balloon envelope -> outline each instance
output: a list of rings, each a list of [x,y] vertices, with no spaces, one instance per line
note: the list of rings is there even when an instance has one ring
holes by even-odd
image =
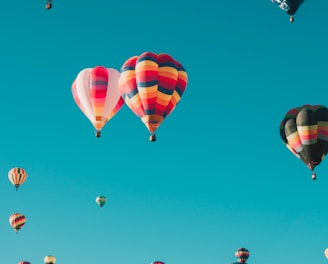
[[[119,82],[119,88],[127,105],[141,120],[145,125],[152,136],[165,118],[174,110],[185,90],[188,81],[187,74],[183,66],[177,61],[167,54],[155,54],[151,52],[145,52],[139,56],[135,56],[128,59],[121,68],[121,74]]]
[[[326,248],[324,252],[325,257],[328,259],[328,248]]]
[[[237,258],[237,262],[240,263],[245,263],[249,257],[249,251],[245,248],[238,248],[235,253],[235,257]]]
[[[101,207],[106,203],[107,199],[105,196],[98,196],[96,199],[96,203]]]
[[[87,68],[81,71],[77,76],[72,85],[72,93],[74,101],[80,109],[90,121],[96,130],[97,134],[97,137],[100,137],[100,131],[111,118],[120,110],[124,103],[123,99],[118,88],[118,83],[120,74],[117,70],[110,68],[106,68],[102,66],[98,66],[94,68]]]
[[[322,105],[304,105],[292,109],[287,112],[280,124],[280,136],[289,150],[298,158],[303,161],[312,172],[316,166],[318,166],[325,157],[328,151],[328,109]],[[315,179],[315,173],[313,173],[313,179]]]
[[[17,190],[20,185],[24,183],[27,177],[27,172],[22,168],[14,167],[16,168],[12,168],[8,173],[8,177],[10,182],[15,186],[16,190]]]
[[[30,262],[26,261],[22,261],[18,262],[18,264],[32,264]]]
[[[293,16],[299,8],[304,2],[306,0],[272,0],[272,2],[277,4],[282,10],[286,12],[290,15]]]
[[[45,255],[44,262],[46,264],[55,264],[56,262],[56,258],[54,256],[50,255],[46,256]]]
[[[164,262],[158,261],[153,261],[155,262],[151,262],[151,264],[166,264]]]
[[[26,221],[26,217],[22,214],[18,213],[13,213],[9,218],[9,222],[13,229],[17,232],[25,225]]]

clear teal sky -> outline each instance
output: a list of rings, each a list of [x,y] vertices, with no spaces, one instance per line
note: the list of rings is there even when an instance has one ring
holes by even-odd
[[[169,264],[231,263],[235,261],[234,252],[239,246],[250,250],[249,264],[328,263],[323,253],[328,244],[328,216],[327,207],[328,165],[325,160],[317,169],[317,181],[311,181],[311,172],[287,150],[279,136],[279,124],[285,113],[291,108],[305,104],[328,104],[328,54],[327,21],[325,17],[328,6],[327,0],[305,1],[297,13],[293,24],[289,24],[289,16],[269,0],[253,1],[163,1],[53,0],[53,8],[49,11],[44,8],[46,2],[41,0],[0,2],[1,40],[0,44],[1,86],[0,109],[2,120],[0,160],[0,226],[1,264],[14,264],[24,259],[34,264],[42,263],[45,255],[55,255],[59,264],[149,264],[156,259]],[[170,54],[184,65],[189,77],[189,83],[179,105],[157,130],[157,142],[148,142],[148,130],[126,105],[103,129],[101,138],[96,138],[91,124],[74,103],[71,93],[71,84],[80,70],[98,65],[119,69],[126,59],[147,51]],[[27,181],[16,191],[7,178],[7,173],[13,167],[24,167],[28,173]],[[27,222],[17,235],[8,223],[9,215],[15,212],[26,214]],[[100,209],[94,201],[99,194],[108,197],[108,203]]]

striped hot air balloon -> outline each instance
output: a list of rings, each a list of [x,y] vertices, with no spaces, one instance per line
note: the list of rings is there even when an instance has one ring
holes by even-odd
[[[118,88],[118,84],[120,73],[116,70],[111,68],[107,68],[100,66],[93,68],[87,68],[81,71],[77,76],[72,85],[72,93],[74,101],[80,109],[90,121],[96,130],[96,137],[100,137],[101,133],[101,130],[110,119],[120,110],[124,103],[123,99]]]
[[[45,255],[44,262],[46,264],[55,264],[56,262],[56,258],[54,256],[50,255],[46,256]]]
[[[246,263],[247,259],[248,259],[250,254],[249,255],[249,251],[245,248],[238,248],[235,253],[235,257],[237,258],[237,263]]]
[[[101,207],[103,207],[107,200],[105,196],[99,196],[97,197],[96,198],[96,203]]]
[[[22,168],[14,167],[16,168],[12,168],[8,173],[8,177],[10,182],[15,186],[16,190],[17,190],[20,185],[24,183],[27,177],[27,172]]]
[[[119,84],[120,90],[127,105],[143,122],[151,134],[150,141],[156,141],[155,132],[166,117],[174,110],[185,90],[188,81],[187,74],[183,66],[177,61],[167,54],[155,54],[151,52],[145,52],[139,56],[135,56],[128,59],[123,65],[121,69],[121,74]]]
[[[312,172],[312,179],[316,180],[316,174],[314,171],[315,167],[319,165],[325,157],[328,151],[328,109],[322,105],[302,105],[304,106],[297,107],[290,110],[286,113],[280,125],[280,135],[289,150],[298,158],[303,161]]]
[[[19,213],[13,213],[9,218],[9,222],[12,227],[15,231],[16,233],[24,226],[26,222],[26,218],[23,214]]]

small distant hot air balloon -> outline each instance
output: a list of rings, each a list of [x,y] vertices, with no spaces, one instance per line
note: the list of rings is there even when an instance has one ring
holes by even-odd
[[[245,248],[238,248],[235,253],[235,257],[237,258],[237,263],[246,263],[247,259],[248,259],[250,254],[249,255],[249,251]]]
[[[47,9],[51,9],[52,8],[52,4],[51,1],[53,0],[47,0],[47,2],[45,8]]]
[[[77,76],[72,85],[72,92],[74,101],[80,109],[90,121],[93,125],[96,131],[96,137],[101,137],[101,130],[110,119],[120,110],[124,103],[124,101],[119,91],[118,84],[120,73],[116,70],[111,68],[107,68],[100,66],[93,68],[87,68],[81,71]]]
[[[328,151],[328,108],[322,105],[302,105],[304,106],[293,108],[287,112],[280,124],[280,135],[289,150],[298,158],[303,161],[312,172],[312,179],[316,180],[316,174],[314,171],[315,167],[319,165],[325,157]]]
[[[30,262],[26,261],[22,261],[18,262],[18,264],[32,264]]]
[[[286,13],[290,15],[290,21],[291,23],[294,22],[294,16],[296,12],[305,0],[272,0],[272,2],[278,4],[279,8],[286,12]]]
[[[328,248],[326,248],[324,252],[325,257],[328,259]]]
[[[16,233],[25,225],[26,221],[26,217],[22,214],[18,213],[13,213],[9,218],[9,222],[12,227],[15,231]]]
[[[50,255],[46,256],[44,259],[44,263],[47,264],[55,264],[56,262],[56,258],[54,256]]]
[[[104,207],[103,206],[106,202],[107,200],[105,196],[99,196],[96,198],[96,202],[100,207]]]
[[[151,52],[145,52],[139,56],[135,56],[128,59],[121,68],[121,74],[119,83],[119,87],[123,97],[127,105],[141,120],[150,132],[150,141],[156,141],[155,132],[167,116],[171,114],[180,100],[186,88],[188,79],[187,74],[183,66],[177,61],[167,54],[155,54]]]
[[[153,261],[155,262],[151,262],[151,264],[166,264],[164,262],[160,261]]]
[[[15,186],[16,190],[17,190],[20,185],[24,183],[27,177],[27,173],[24,168],[20,168],[14,167],[16,168],[12,168],[8,173],[8,177],[11,183]]]

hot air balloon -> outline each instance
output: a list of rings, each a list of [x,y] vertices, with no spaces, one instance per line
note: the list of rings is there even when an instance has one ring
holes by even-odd
[[[96,130],[96,137],[100,137],[101,133],[101,130],[108,121],[120,110],[124,103],[123,99],[118,88],[118,82],[120,74],[117,70],[111,68],[107,68],[100,66],[93,68],[87,68],[81,71],[77,76],[72,85],[72,92],[74,100],[80,109],[91,122]]]
[[[326,248],[324,252],[325,257],[328,259],[328,248]]]
[[[46,256],[44,259],[44,263],[47,264],[55,264],[56,262],[56,258],[54,256],[50,255]]]
[[[96,198],[96,202],[100,207],[104,207],[103,206],[106,202],[107,200],[105,196],[99,196]]]
[[[27,177],[27,173],[23,168],[19,168],[15,167],[17,168],[12,168],[8,173],[8,177],[11,183],[15,186],[16,190],[17,190],[20,185],[24,183]]]
[[[22,214],[18,213],[13,213],[9,218],[9,222],[12,227],[15,231],[16,233],[24,226],[26,221],[26,217]]]
[[[301,159],[312,172],[312,179],[316,180],[316,174],[314,171],[315,167],[319,165],[327,153],[328,149],[328,109],[322,105],[302,105],[304,106],[293,108],[287,112],[280,125],[280,135],[287,147],[297,158]]]
[[[296,12],[299,8],[301,5],[305,0],[272,0],[272,2],[278,4],[279,8],[280,8],[288,14],[290,15],[290,21],[291,23],[294,22],[294,16]]]
[[[151,262],[151,264],[166,264],[164,262],[160,261],[153,261],[155,262]]]
[[[30,262],[26,261],[22,261],[18,262],[18,264],[32,264]]]
[[[141,120],[150,132],[150,141],[156,141],[155,131],[169,114],[173,111],[180,100],[186,88],[187,82],[187,74],[183,66],[177,61],[167,54],[155,54],[151,52],[145,52],[139,56],[135,56],[128,59],[121,68],[121,74],[119,83],[119,87],[123,97],[127,105]]]
[[[47,0],[47,2],[45,8],[47,9],[51,9],[52,8],[52,4],[51,1],[53,0]]]
[[[247,259],[248,259],[250,254],[249,255],[249,251],[245,248],[238,248],[235,253],[235,257],[237,258],[237,263],[246,263]]]

